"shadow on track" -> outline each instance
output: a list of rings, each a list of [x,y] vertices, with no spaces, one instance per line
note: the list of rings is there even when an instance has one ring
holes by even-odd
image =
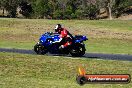
[[[94,53],[86,53],[84,56],[84,58],[88,58],[99,59],[112,60],[119,60],[132,61],[132,55],[128,55],[114,54],[108,54]],[[16,49],[10,49],[0,48],[0,52],[7,52],[16,53],[27,54],[31,54],[36,55],[36,53],[32,50]],[[53,55],[49,54],[47,55],[54,56],[60,56],[58,55]],[[70,56],[64,56],[67,57],[72,57]]]

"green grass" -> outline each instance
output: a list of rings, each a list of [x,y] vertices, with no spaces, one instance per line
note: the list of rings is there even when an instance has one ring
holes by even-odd
[[[132,63],[132,62],[127,61],[123,61],[105,60],[99,60],[87,58],[75,58],[61,57],[45,56],[27,55],[8,53],[0,53],[0,88],[25,88],[43,88],[41,87],[50,88],[68,88],[66,87],[75,88],[80,88],[80,87],[76,82],[76,76],[78,73],[78,69],[79,65],[83,65],[83,66],[86,70],[88,74],[128,74],[132,75],[132,69],[131,71]],[[93,88],[131,88],[132,84],[132,83],[128,83],[130,84],[88,84],[81,87],[84,88],[88,88],[86,87]]]
[[[33,49],[33,48],[36,43],[34,42],[19,42],[5,41],[1,41],[0,44],[0,48],[12,48],[21,49],[25,49],[30,50],[28,49]]]
[[[120,54],[132,54],[132,41],[126,40],[113,39],[101,38],[102,39],[98,38],[99,39],[95,38],[93,39],[89,39],[88,43],[87,41],[86,43],[87,47],[86,45],[87,52],[92,52],[101,53],[105,53]]]
[[[52,20],[34,19],[14,19],[0,18],[0,48],[17,48],[28,49],[32,49],[36,42],[37,43],[40,36],[42,34],[45,32],[49,31],[53,31],[54,27],[57,23],[60,23],[64,25],[71,33],[75,35],[78,34],[85,35],[89,37],[89,39],[86,43],[87,52],[109,53],[124,54],[132,54],[132,21],[128,20],[123,21],[119,20],[111,20],[113,21],[105,20],[91,20],[93,21],[87,20]]]
[[[78,58],[64,57],[60,57],[33,55],[20,54],[10,53],[0,53],[0,88],[44,88],[42,87],[49,88],[80,88],[80,87],[77,83],[76,82],[76,76],[78,73],[78,66],[83,65],[86,70],[88,74],[128,74],[132,75],[132,62],[126,61],[104,60],[98,60],[95,58]],[[53,20],[31,19],[6,19],[8,18],[1,19],[0,17],[0,48],[10,48],[29,49],[33,49],[33,47],[38,41],[38,39],[42,33],[49,31],[53,31],[54,26],[58,23],[64,24],[64,25],[71,33],[76,34],[80,34],[85,35],[89,37],[89,40],[85,42],[86,44],[87,52],[109,53],[128,54],[132,54],[132,21],[123,21],[115,20],[111,21],[105,20],[92,21],[86,20]],[[83,88],[131,88],[132,84],[132,83],[128,84],[89,84],[82,86],[80,86]]]
[[[128,20],[120,21],[122,20],[110,20],[112,21],[106,20],[108,21],[104,20],[100,20],[102,21],[92,21],[91,20],[90,25],[94,26],[98,28],[99,26],[99,28],[103,28],[104,30],[104,28],[113,30],[114,29],[118,29],[118,31],[121,30],[132,30],[132,21]]]
[[[74,27],[85,28],[83,27],[92,28],[103,28],[103,29],[105,28],[109,30],[113,30],[117,29],[122,30],[132,30],[132,21],[130,20],[110,20],[112,21],[108,20],[51,20],[35,19],[14,19],[10,18],[10,19],[5,18],[1,18],[0,21],[1,25],[0,23],[0,26],[8,26],[13,27],[17,25],[23,25],[24,23],[25,27],[27,25],[37,24],[32,26],[36,26],[38,25],[43,26],[43,25],[47,27],[47,26],[52,27],[52,25],[54,25],[58,23],[64,24],[64,26],[69,27]],[[27,23],[29,24],[26,24]]]

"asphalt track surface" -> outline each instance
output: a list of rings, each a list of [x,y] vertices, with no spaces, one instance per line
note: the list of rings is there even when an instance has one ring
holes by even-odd
[[[112,60],[121,60],[128,61],[132,61],[132,55],[128,55],[114,54],[108,54],[94,53],[87,53],[83,56],[88,59],[88,58],[99,59]],[[37,55],[33,50],[29,50],[19,49],[12,49],[0,48],[0,52],[6,52],[15,53],[26,54],[30,54]],[[70,56],[65,56],[68,57],[72,57]],[[49,54],[50,56],[52,55],[50,54]]]

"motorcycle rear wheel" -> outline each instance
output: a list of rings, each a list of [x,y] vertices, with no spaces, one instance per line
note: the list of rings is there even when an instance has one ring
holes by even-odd
[[[86,50],[84,45],[78,44],[79,45],[75,45],[77,46],[75,47],[71,50],[70,54],[75,57],[80,57],[84,55]]]

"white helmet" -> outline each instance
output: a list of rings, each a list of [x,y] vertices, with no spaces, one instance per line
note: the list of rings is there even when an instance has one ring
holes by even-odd
[[[55,32],[57,32],[62,28],[61,24],[57,24],[55,28]]]

